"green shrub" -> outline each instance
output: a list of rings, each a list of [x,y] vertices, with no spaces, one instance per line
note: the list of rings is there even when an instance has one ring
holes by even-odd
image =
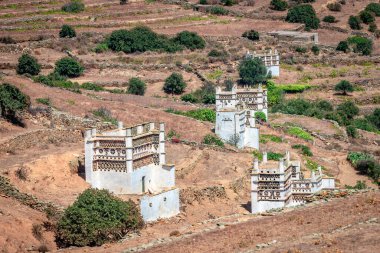
[[[355,186],[353,186],[345,185],[345,188],[348,189],[362,190],[367,188],[367,186],[365,182],[366,181],[362,181],[358,180],[358,182],[357,180]]]
[[[355,167],[358,162],[358,161],[363,160],[373,159],[373,156],[367,153],[359,152],[349,152],[347,156],[347,160]]]
[[[315,55],[319,55],[320,51],[320,49],[317,45],[313,45],[311,49],[311,50],[314,54]]]
[[[283,142],[282,138],[278,136],[267,134],[261,134],[260,137],[260,143],[267,143],[269,141],[277,143],[279,143]]]
[[[368,31],[373,33],[377,30],[377,26],[376,23],[370,23],[369,26]]]
[[[216,136],[215,135],[207,134],[204,138],[202,142],[204,144],[211,145],[215,145],[220,147],[224,147],[224,145],[223,141]]]
[[[235,3],[235,1],[233,0],[221,0],[222,3],[226,6],[233,6]]]
[[[118,122],[116,118],[113,117],[111,111],[104,107],[100,107],[92,112],[95,117],[99,117],[101,119],[105,122],[109,122],[113,124],[113,125],[117,125]]]
[[[52,87],[56,87],[66,89],[76,93],[80,93],[80,86],[77,82],[73,82],[69,81],[66,77],[62,76],[55,72],[53,72],[46,76],[42,75],[37,76],[33,78],[33,81]]]
[[[30,100],[28,96],[23,93],[15,86],[7,83],[0,84],[0,115],[4,118],[18,124],[22,124],[18,118],[17,113],[22,111],[28,108],[30,104]]]
[[[283,155],[279,153],[272,152],[268,152],[267,155],[267,159],[270,160],[279,161],[282,157],[283,159]]]
[[[356,127],[355,127],[351,125],[347,126],[346,127],[346,132],[349,137],[356,138],[359,136],[357,131]]]
[[[36,102],[42,104],[49,106],[51,106],[51,103],[50,98],[36,98]]]
[[[308,89],[312,88],[311,87],[310,85],[302,84],[287,84],[285,85],[277,85],[279,86],[277,87],[286,93],[301,93]]]
[[[352,36],[347,39],[348,44],[352,46],[353,47],[353,51],[357,53],[361,53],[364,55],[370,55],[372,52],[373,47],[373,43],[372,40],[364,37],[358,36]]]
[[[72,0],[71,2],[66,4],[62,6],[62,11],[66,12],[77,13],[84,11],[85,7],[85,5],[81,2],[83,1],[77,0]]]
[[[107,51],[108,50],[108,46],[107,43],[99,43],[101,44],[97,44],[95,48],[92,50],[96,53],[102,53]]]
[[[102,86],[95,84],[91,82],[86,82],[84,83],[79,87],[86,90],[103,91],[105,89]]]
[[[182,74],[174,72],[165,80],[165,82],[163,88],[164,91],[169,94],[182,94],[184,91],[187,85],[183,79],[183,78]]]
[[[370,121],[366,118],[357,118],[352,121],[352,126],[359,129],[371,132],[373,132],[377,133],[379,129]]]
[[[335,17],[330,15],[327,15],[329,16],[326,16],[323,18],[323,22],[329,23],[333,23],[337,22]]]
[[[145,94],[146,88],[146,84],[141,79],[137,78],[133,77],[135,78],[131,78],[128,83],[128,88],[127,93],[137,95],[143,96]]]
[[[68,57],[64,57],[57,61],[55,65],[55,72],[62,76],[66,76],[71,78],[74,77],[78,77],[83,73],[84,69],[82,66],[82,65],[72,58]]]
[[[204,121],[208,121],[214,123],[216,119],[216,114],[214,110],[208,109],[204,108],[206,109],[201,109],[186,111],[180,111],[171,109],[167,109],[166,112],[185,116],[193,118],[199,120]]]
[[[307,48],[298,46],[299,47],[296,47],[295,51],[301,53],[306,53],[307,52]]]
[[[301,23],[305,24],[306,29],[318,29],[320,20],[318,19],[314,9],[310,4],[305,4],[303,5],[297,5],[289,9],[289,10],[286,17],[286,21],[292,23]]]
[[[255,119],[261,121],[266,122],[267,120],[266,114],[263,112],[255,112]]]
[[[240,78],[240,82],[243,84],[253,85],[263,83],[265,83],[267,79],[267,69],[263,62],[262,62],[260,58],[244,58],[240,63],[238,67]]]
[[[298,127],[290,127],[285,131],[289,134],[297,137],[308,141],[309,140],[313,140],[313,138],[309,133]]]
[[[352,85],[349,81],[345,80],[340,81],[338,84],[337,83],[334,89],[335,89],[335,91],[343,92],[342,93],[343,95],[347,95],[347,92],[353,92],[354,90],[353,86]]]
[[[118,240],[124,237],[127,233],[139,230],[145,225],[135,203],[130,200],[126,202],[114,196],[106,190],[88,189],[81,194],[73,204],[66,209],[62,217],[57,224],[56,239],[58,245],[62,247],[75,246],[81,247],[86,246],[99,246],[105,243]]]
[[[209,57],[223,57],[227,56],[227,52],[220,50],[212,49],[208,54]]]
[[[347,41],[340,41],[336,49],[338,51],[348,52],[349,50],[349,45]]]
[[[268,103],[270,106],[274,106],[280,104],[283,100],[283,90],[277,86],[271,81],[269,81],[271,80],[267,81],[267,86],[266,84],[267,91]]]
[[[186,94],[181,96],[181,100],[185,102],[196,103],[200,102],[199,101],[194,95],[190,93],[191,94]]]
[[[359,17],[355,16],[350,16],[348,22],[349,25],[351,29],[355,30],[359,30],[363,28],[361,26],[361,21]]]
[[[380,129],[380,108],[376,108],[373,112],[373,113],[367,116],[366,118],[375,126],[379,129]]]
[[[234,84],[233,80],[229,79],[226,79],[224,82],[225,90],[227,91],[231,91],[234,85]]]
[[[340,12],[342,7],[340,3],[336,2],[331,3],[327,4],[327,8],[331,11],[338,12]]]
[[[215,104],[215,89],[214,85],[210,82],[205,82],[202,86],[202,87],[198,89],[194,92],[192,93],[197,99],[199,101],[206,104]]]
[[[208,5],[207,0],[200,0],[199,3],[199,4],[203,5],[207,5],[207,3]]]
[[[380,16],[380,3],[371,3],[367,5],[365,9],[365,10],[373,13],[377,16]]]
[[[286,1],[282,0],[271,0],[270,5],[270,9],[271,9],[279,11],[283,11],[287,9],[288,7],[288,3]]]
[[[367,175],[372,178],[377,183],[380,177],[380,164],[372,158],[373,159],[359,160],[357,163],[355,167],[355,169],[359,171],[361,173]]]
[[[191,50],[200,49],[206,48],[205,47],[206,43],[205,43],[204,39],[197,34],[198,33],[186,31],[182,31],[175,36],[173,40],[178,44],[183,46]]]
[[[350,101],[345,101],[347,102],[344,102],[339,105],[338,104],[337,110],[340,114],[345,115],[348,119],[352,119],[354,116],[358,115],[359,111],[359,109],[354,103]]]
[[[74,29],[69,25],[63,25],[59,33],[59,37],[63,38],[67,37],[70,38],[76,37],[76,33]]]
[[[212,6],[208,8],[207,9],[206,11],[212,14],[217,15],[226,15],[230,12],[221,6]]]
[[[260,39],[260,37],[258,32],[254,30],[248,30],[250,31],[245,31],[242,35],[242,37],[244,37],[250,40],[255,41]]]
[[[307,146],[300,144],[295,144],[297,145],[293,145],[292,148],[296,149],[300,149],[303,155],[311,157],[312,155],[313,157],[313,154],[308,146]]]
[[[367,24],[371,23],[375,21],[375,17],[373,13],[368,11],[364,11],[366,10],[362,11],[361,11],[359,15],[360,18],[363,23]]]
[[[23,74],[38,75],[41,69],[41,66],[38,62],[36,58],[28,54],[24,54],[18,59],[18,63],[17,68],[16,70],[18,74]]]

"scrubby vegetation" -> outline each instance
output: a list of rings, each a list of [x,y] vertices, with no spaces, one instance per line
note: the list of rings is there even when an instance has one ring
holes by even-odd
[[[327,16],[326,16],[323,18],[323,22],[330,23],[335,23],[336,22],[336,18],[334,16],[330,15]]]
[[[306,156],[313,156],[313,154],[308,146],[307,146],[300,144],[295,144],[297,145],[293,145],[292,148],[301,150],[302,154]]]
[[[85,7],[81,0],[72,0],[72,1],[68,3],[63,6],[62,7],[62,11],[67,12],[74,13],[78,13],[84,11]]]
[[[91,82],[87,82],[83,83],[80,87],[81,89],[90,90],[97,91],[101,91],[105,90],[102,86],[95,84]]]
[[[36,98],[36,102],[42,104],[46,105],[47,106],[51,106],[51,103],[50,98]]]
[[[28,108],[30,104],[30,100],[28,96],[23,93],[15,86],[7,83],[0,84],[0,115],[11,122],[17,124],[22,125],[21,121],[17,114]]]
[[[202,142],[204,144],[211,145],[215,145],[220,147],[224,147],[224,144],[222,140],[216,136],[211,134],[207,134],[204,138]]]
[[[257,58],[244,58],[240,63],[238,67],[239,74],[240,78],[240,82],[243,84],[254,85],[256,84],[265,83],[268,78],[267,71],[267,69],[261,59]]]
[[[272,152],[268,152],[267,155],[267,159],[270,160],[279,161],[282,157],[283,159],[283,154]]]
[[[113,125],[117,125],[117,119],[113,117],[111,111],[104,107],[100,107],[92,112],[94,116],[99,118],[102,119],[103,122],[109,122],[113,124]]]
[[[288,8],[288,4],[287,1],[281,0],[271,0],[270,4],[270,8],[274,10],[281,11],[283,11],[287,9]]]
[[[349,25],[351,29],[355,30],[359,30],[363,28],[361,26],[361,21],[359,17],[355,16],[350,16],[348,22]]]
[[[205,47],[206,43],[203,38],[198,35],[197,33],[193,32],[185,31],[183,31],[179,33],[174,37],[173,41],[180,45],[181,45],[191,50],[200,49],[206,48]]]
[[[182,74],[174,72],[166,79],[164,84],[163,89],[166,93],[174,95],[172,94],[174,94],[178,95],[183,93],[187,85],[183,78]]]
[[[342,5],[340,3],[336,2],[331,2],[333,3],[329,3],[328,2],[327,7],[330,11],[339,12],[341,11]]]
[[[288,127],[286,130],[287,133],[296,137],[309,141],[309,140],[313,140],[313,138],[309,133],[302,129],[298,127]]]
[[[193,92],[182,96],[181,99],[183,101],[194,103],[214,104],[215,104],[215,87],[212,83],[208,82],[205,82],[200,88]]]
[[[41,65],[38,62],[36,58],[28,54],[24,54],[18,59],[18,63],[17,68],[16,70],[18,74],[28,74],[33,76],[34,75],[38,75],[41,69]]]
[[[201,109],[186,111],[180,111],[172,109],[167,109],[166,112],[185,116],[193,118],[198,120],[205,121],[213,122],[214,123],[216,119],[216,114],[214,110],[208,109]]]
[[[285,20],[291,23],[301,23],[305,24],[306,29],[318,29],[320,20],[319,20],[313,7],[309,4],[303,4],[301,5],[297,5],[289,9]]]
[[[69,90],[73,92],[80,93],[80,85],[76,82],[72,82],[66,79],[68,78],[55,72],[53,72],[46,76],[42,75],[41,75],[34,77],[33,76],[33,81],[52,87],[56,87],[65,89]]]
[[[379,162],[375,160],[373,156],[367,153],[359,152],[350,152],[347,157],[347,160],[353,165],[355,169],[361,173],[370,177],[371,177],[377,184],[380,177],[380,164]]]
[[[59,33],[59,36],[62,38],[71,38],[76,37],[76,33],[74,29],[74,28],[69,25],[63,25]]]
[[[370,55],[372,52],[373,43],[372,40],[361,36],[352,36],[347,39],[348,44],[350,45],[355,53],[361,53],[364,55]]]
[[[250,31],[245,31],[242,35],[242,37],[246,38],[250,40],[255,41],[260,39],[259,33],[257,31],[253,30],[248,30]]]
[[[347,41],[340,41],[336,49],[338,51],[340,51],[345,52],[345,53],[349,51],[349,45]]]
[[[266,122],[267,120],[266,114],[263,112],[255,112],[255,116],[254,114],[256,120],[258,120],[260,122]]]
[[[127,92],[130,94],[138,95],[142,96],[145,94],[146,88],[146,84],[141,79],[137,78],[133,77],[135,78],[131,78],[128,83],[128,88]]]
[[[375,15],[379,17],[380,15],[380,3],[369,3],[366,7],[365,9],[366,11],[374,13]]]
[[[277,143],[281,143],[283,141],[281,137],[273,135],[267,134],[261,134],[260,137],[260,143],[267,143],[269,141]]]
[[[375,21],[375,17],[373,13],[369,11],[368,11],[365,10],[360,12],[359,16],[362,22],[366,24],[369,24]]]
[[[144,225],[142,218],[136,205],[130,200],[126,202],[114,196],[106,190],[88,189],[81,194],[73,204],[66,209],[62,217],[57,224],[56,239],[58,245],[62,247],[75,246],[99,246],[105,243],[115,241],[120,239],[128,233],[134,231],[140,230]]]
[[[342,93],[342,95],[347,95],[348,92],[353,92],[354,90],[353,86],[352,85],[349,81],[345,80],[340,81],[337,85],[336,83],[336,85],[334,89],[336,89],[334,90]]]
[[[83,73],[84,69],[84,67],[78,62],[74,59],[70,57],[64,57],[57,61],[55,65],[55,73],[60,74],[58,75],[65,76],[70,78],[74,77],[78,77]]]
[[[229,11],[221,6],[217,6],[218,5],[214,6],[211,6],[205,10],[209,13],[216,15],[226,15],[230,12]]]
[[[311,88],[311,86],[306,84],[288,84],[284,85],[278,85],[277,87],[286,93],[301,93]]]

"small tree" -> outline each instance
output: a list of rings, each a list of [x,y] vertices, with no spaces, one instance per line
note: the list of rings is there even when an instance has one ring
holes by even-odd
[[[55,72],[59,74],[60,75],[70,77],[70,78],[79,76],[83,73],[84,69],[82,65],[72,58],[68,57],[64,57],[57,61],[55,65]]]
[[[347,92],[353,92],[354,90],[352,85],[349,81],[345,80],[340,81],[337,85],[336,83],[335,90],[336,91],[342,92],[343,95],[347,95]]]
[[[66,37],[71,38],[76,37],[76,33],[74,29],[69,25],[63,25],[59,33],[59,35],[61,38],[65,38]]]
[[[17,112],[24,110],[29,107],[30,103],[30,100],[28,96],[21,92],[18,88],[13,85],[5,83],[0,85],[0,115],[5,118],[15,123],[20,123],[16,116]]]
[[[72,0],[71,2],[66,4],[63,6],[62,7],[62,11],[66,12],[77,13],[84,11],[85,7],[81,0]]]
[[[274,10],[281,11],[283,11],[287,9],[288,7],[288,3],[286,1],[282,0],[271,0],[270,4],[270,8]]]
[[[353,138],[357,138],[359,135],[356,128],[354,126],[350,125],[346,127],[346,132],[348,136]]]
[[[182,74],[174,72],[165,80],[165,83],[163,89],[166,93],[171,94],[182,94],[184,91],[187,85],[183,79],[183,78]]]
[[[267,120],[266,114],[263,112],[255,112],[255,119],[259,121],[260,122],[266,122]]]
[[[336,49],[338,51],[348,52],[349,50],[349,46],[347,41],[340,41]]]
[[[244,37],[250,40],[255,41],[260,39],[259,34],[257,31],[253,30],[251,30],[244,32],[242,35],[242,37]]]
[[[340,3],[336,2],[331,3],[327,4],[327,8],[331,11],[338,12],[340,12],[342,7]]]
[[[339,105],[338,104],[337,110],[340,114],[344,115],[348,118],[346,119],[351,119],[359,113],[359,109],[354,103],[350,101],[347,101],[343,103]]]
[[[73,204],[66,209],[62,217],[57,224],[56,236],[56,240],[59,246],[63,247],[72,246],[99,246],[107,242],[119,240],[128,233],[142,228],[144,223],[136,205],[130,200],[125,202],[109,193],[107,190],[87,189],[81,194]]]
[[[181,31],[183,32],[178,33],[174,39],[173,40],[177,43],[184,46],[189,49],[192,50],[198,49],[202,49],[204,48],[206,43],[205,43],[204,39],[197,34],[198,33],[186,31]]]
[[[323,22],[330,23],[335,23],[336,22],[336,18],[334,16],[330,15],[327,16],[326,16],[323,18]]]
[[[377,16],[380,16],[380,3],[371,3],[367,5],[365,9],[365,10],[373,13]]]
[[[139,95],[143,96],[145,94],[146,86],[146,85],[141,79],[137,78],[134,77],[129,80],[128,87],[128,91],[126,91],[130,94]]]
[[[320,50],[318,46],[317,45],[313,45],[311,49],[311,50],[314,54],[315,55],[319,55]]]
[[[370,55],[372,52],[373,48],[373,44],[372,40],[365,37],[359,36],[352,36],[347,39],[348,44],[352,46],[354,52],[358,53],[362,53],[364,55]]]
[[[361,21],[359,17],[355,16],[350,16],[348,22],[349,25],[351,29],[355,30],[359,30],[363,28],[361,26]]]
[[[377,30],[377,26],[376,23],[370,23],[369,26],[368,31],[373,33]]]
[[[23,74],[38,75],[40,71],[41,67],[36,58],[28,54],[23,54],[18,60],[18,65],[16,70],[18,74]]]
[[[267,69],[264,64],[261,60],[260,58],[244,58],[240,63],[238,67],[240,77],[240,81],[242,84],[255,85],[253,84],[265,83],[267,79]]]
[[[318,29],[320,20],[318,19],[315,11],[313,7],[309,4],[304,4],[300,5],[297,5],[291,8],[288,12],[286,17],[286,21],[292,23],[301,23],[305,24],[306,29]]]
[[[375,17],[373,13],[368,11],[367,11],[363,10],[365,11],[360,12],[359,16],[362,22],[366,24],[367,24],[371,23],[375,21]]]

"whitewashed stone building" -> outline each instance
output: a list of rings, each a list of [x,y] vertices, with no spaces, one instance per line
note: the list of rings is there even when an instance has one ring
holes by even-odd
[[[267,90],[263,89],[260,84],[257,88],[244,87],[239,89],[235,85],[231,91],[224,91],[219,87],[216,88],[216,120],[215,133],[222,139],[227,142],[234,142],[238,148],[249,147],[259,149],[259,130],[255,123],[255,112],[263,112],[267,116],[268,112],[267,99]]]
[[[311,178],[304,178],[301,168],[300,161],[292,161],[290,158],[290,153],[286,152],[285,158],[282,158],[279,162],[267,161],[267,156],[265,152],[263,155],[263,161],[259,165],[259,161],[255,158],[251,175],[251,213],[258,213],[267,211],[271,209],[289,207],[299,205],[305,203],[305,199],[315,193],[323,189],[335,189],[335,182],[334,178],[324,176],[322,173],[321,167],[319,167],[317,172],[311,171]]]
[[[144,221],[152,221],[162,218],[167,218],[175,215],[179,213],[179,191],[175,186],[175,169],[174,165],[166,164],[165,141],[164,123],[159,123],[159,129],[157,129],[154,123],[148,123],[126,128],[125,129],[120,121],[117,129],[98,133],[96,129],[90,129],[85,132],[85,174],[86,180],[92,187],[100,189],[107,189],[116,194],[124,194],[139,195],[141,212]]]
[[[247,58],[260,58],[263,62],[267,69],[268,73],[270,72],[273,77],[278,77],[280,74],[280,57],[278,51],[275,49],[274,51],[270,50],[266,52],[258,54],[254,50],[253,54],[248,51],[245,56]]]

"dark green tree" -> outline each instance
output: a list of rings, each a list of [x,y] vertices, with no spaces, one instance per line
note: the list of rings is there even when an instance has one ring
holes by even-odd
[[[380,16],[380,3],[371,3],[367,5],[365,9],[365,10],[373,13],[377,16]]]
[[[165,81],[163,89],[166,93],[171,94],[182,94],[184,91],[187,85],[183,79],[183,78],[182,74],[174,72],[174,73],[171,74]]]
[[[359,30],[363,28],[361,26],[361,21],[359,17],[355,16],[350,16],[348,22],[349,25],[351,29],[355,30]]]
[[[17,68],[16,70],[18,74],[23,74],[38,75],[40,71],[41,67],[36,58],[28,54],[24,54],[18,59],[18,63]]]
[[[345,80],[343,80],[336,84],[336,85],[334,89],[336,90],[334,91],[342,92],[343,95],[347,95],[347,92],[353,92],[354,90],[353,86],[352,85],[349,81]]]
[[[107,242],[115,241],[120,239],[128,233],[133,231],[137,231],[143,227],[144,223],[137,207],[131,200],[126,202],[114,196],[106,190],[88,189],[81,194],[73,204],[66,209],[61,219],[58,221],[56,233],[56,240],[59,246],[63,247],[74,246],[99,246]]]
[[[57,61],[55,65],[55,72],[62,76],[70,77],[70,78],[79,76],[83,73],[84,69],[82,65],[72,58],[68,57],[64,57]]]
[[[297,5],[291,8],[288,12],[286,17],[286,21],[292,23],[301,23],[305,24],[305,28],[308,29],[318,29],[320,20],[319,20],[313,7],[309,4],[304,4],[300,5]]]
[[[374,125],[380,130],[380,108],[376,108],[372,114],[371,114],[367,117],[370,122]]]
[[[30,104],[30,100],[28,96],[21,92],[18,88],[13,85],[6,83],[0,84],[0,115],[4,118],[13,122],[19,124],[21,123],[16,115],[17,113],[28,108]]]
[[[61,7],[62,11],[66,12],[77,13],[84,11],[85,7],[85,6],[81,0],[72,0],[72,1],[68,3]]]
[[[338,104],[337,110],[340,114],[346,116],[348,120],[349,119],[353,119],[354,116],[358,115],[359,111],[359,108],[351,101],[346,101],[339,105]]]
[[[206,43],[205,42],[203,38],[196,33],[195,32],[183,31],[182,31],[175,36],[173,40],[177,43],[184,46],[190,50],[201,49],[205,48]]]
[[[336,22],[336,18],[334,16],[330,15],[327,16],[326,16],[323,18],[323,22],[330,23],[335,23]]]
[[[250,40],[255,41],[260,39],[260,37],[258,32],[254,30],[248,30],[250,31],[245,31],[242,35],[242,37],[244,37]]]
[[[313,45],[311,49],[311,50],[314,54],[315,55],[319,55],[320,51],[320,49],[317,45]]]
[[[349,45],[347,41],[340,41],[336,49],[337,51],[348,52],[349,50]]]
[[[76,37],[76,33],[74,29],[69,25],[63,25],[59,33],[59,36],[62,38],[66,38],[64,37],[71,38]]]
[[[361,11],[359,15],[360,18],[363,23],[367,24],[371,23],[375,21],[375,17],[373,13],[368,11],[364,11],[366,10],[362,11]]]
[[[140,79],[135,77],[130,79],[128,84],[128,88],[127,92],[130,94],[139,95],[143,96],[145,94],[146,86],[146,84]]]
[[[373,48],[373,44],[372,40],[365,37],[359,36],[352,36],[347,39],[348,44],[352,46],[354,52],[358,53],[362,53],[364,55],[370,55],[372,52]]]
[[[376,23],[370,23],[369,26],[368,31],[372,32],[373,33],[377,30],[377,26]]]
[[[253,85],[261,83],[265,83],[267,80],[267,69],[264,64],[261,60],[260,58],[245,58],[245,59],[241,61],[238,67],[240,78],[240,82],[243,84]]]
[[[286,1],[282,0],[271,0],[270,5],[270,9],[271,9],[279,11],[283,11],[287,9],[288,7],[288,3]]]

